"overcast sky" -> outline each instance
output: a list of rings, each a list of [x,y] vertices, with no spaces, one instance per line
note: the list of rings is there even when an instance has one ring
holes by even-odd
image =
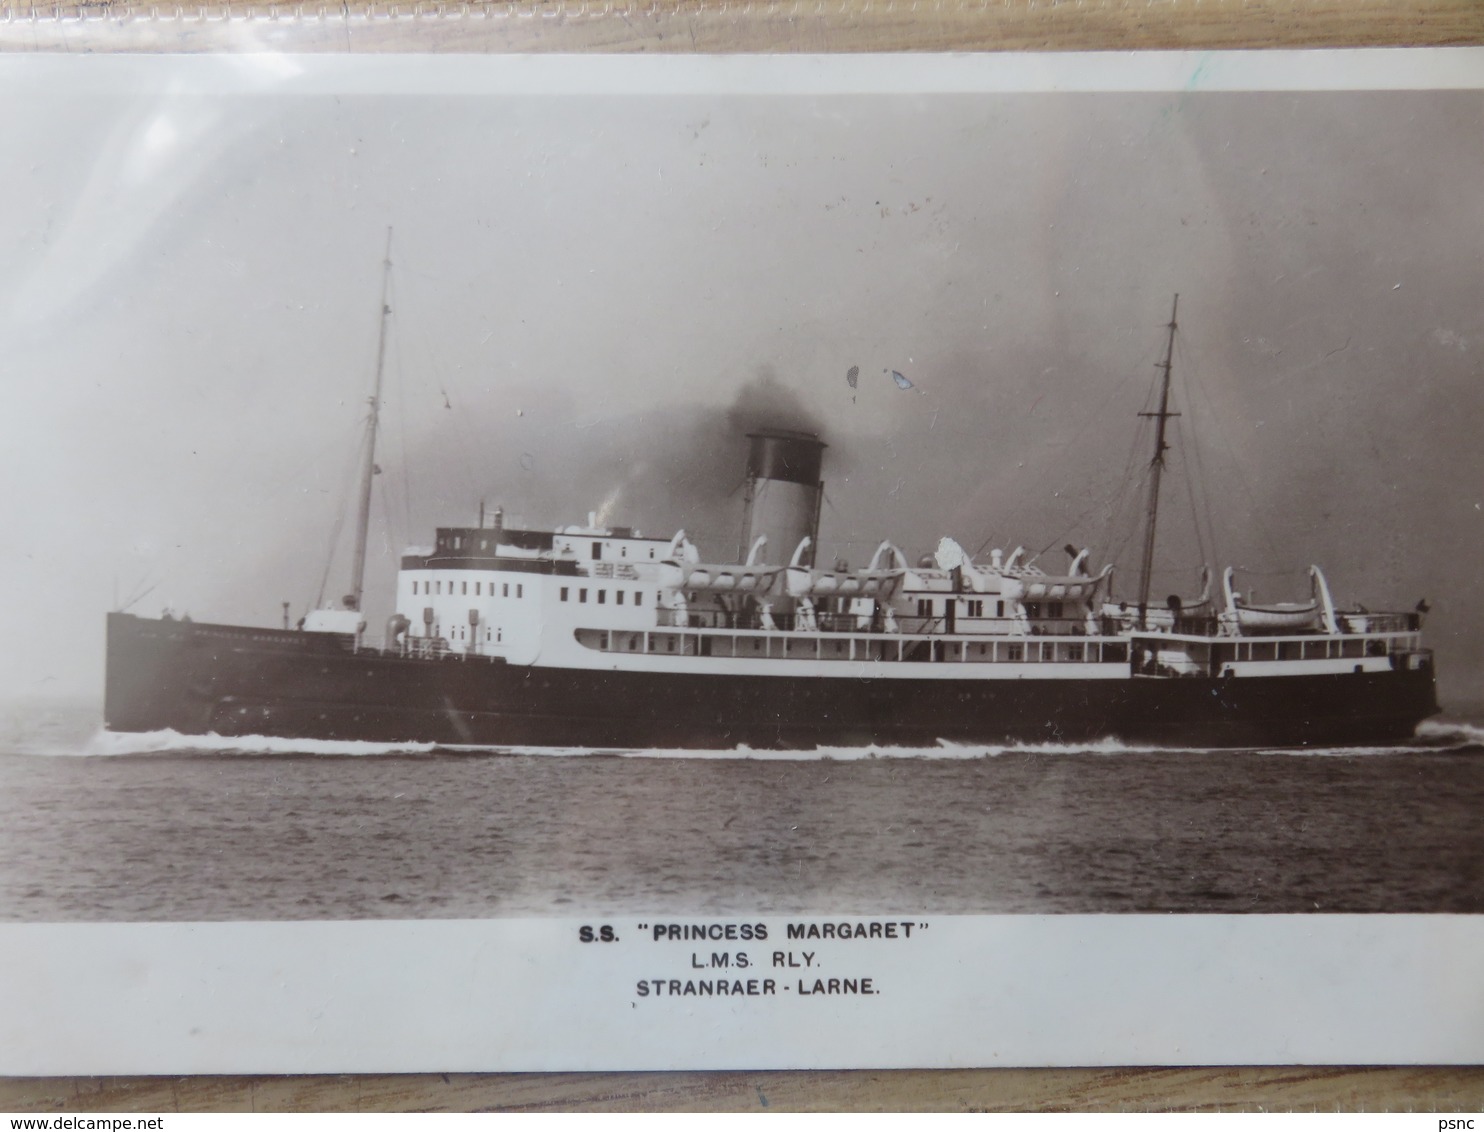
[[[735,428],[761,420],[818,428],[828,443],[823,548],[860,566],[886,536],[917,556],[947,533],[968,547],[1025,545],[1059,567],[1063,542],[1092,546],[1094,565],[1116,556],[1125,593],[1133,589],[1138,479],[1150,453],[1141,426],[1175,291],[1181,294],[1174,395],[1178,437],[1162,511],[1158,592],[1193,592],[1199,562],[1247,567],[1246,585],[1270,600],[1304,596],[1303,566],[1321,563],[1341,604],[1407,608],[1427,596],[1445,695],[1484,701],[1484,454],[1484,94],[1463,93],[1119,94],[540,97],[77,95],[60,86],[0,105],[0,457],[5,463],[0,570],[15,601],[0,677],[7,693],[99,691],[105,610],[149,587],[133,609],[155,617],[166,604],[202,620],[277,624],[284,599],[298,617],[317,594],[348,489],[374,363],[384,232],[394,227],[392,316],[368,607],[374,627],[386,616],[397,551],[496,504],[535,526],[582,521],[589,510],[666,537],[682,524],[718,559],[736,551],[742,452]],[[347,589],[344,528],[325,596]]]

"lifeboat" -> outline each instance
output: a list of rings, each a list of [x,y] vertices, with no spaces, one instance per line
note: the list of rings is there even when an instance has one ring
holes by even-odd
[[[737,593],[760,598],[772,592],[785,568],[759,563],[758,558],[766,540],[762,535],[755,541],[749,553],[747,562],[742,564],[714,564],[701,562],[698,551],[681,529],[672,540],[665,557],[659,564],[658,573],[660,584],[669,589],[701,593]]]
[[[1111,572],[1112,567],[1108,566],[1097,576],[1054,576],[1037,573],[1029,573],[1003,576],[1001,590],[1007,598],[1018,601],[1067,600],[1087,600],[1093,596]]]
[[[1210,619],[1215,613],[1210,594],[1210,569],[1202,566],[1201,573],[1202,590],[1199,597],[1192,600],[1184,600],[1175,595],[1166,599],[1165,605],[1158,607],[1151,606],[1146,612],[1144,619],[1145,628],[1172,632],[1177,619],[1182,621]],[[1139,617],[1137,605],[1127,602],[1105,601],[1102,607],[1102,614],[1129,629],[1138,628]]]
[[[812,541],[806,536],[798,546],[786,571],[785,584],[787,595],[796,599],[830,597],[888,599],[900,585],[906,563],[901,551],[889,542],[883,542],[877,549],[867,569],[858,571],[820,570],[802,564],[803,556]]]
[[[1083,572],[1083,565],[1088,554],[1087,550],[1080,551],[1068,575],[1050,575],[1031,564],[1020,565],[1019,561],[1024,549],[1018,546],[998,572],[1000,576],[1000,590],[1008,599],[1021,602],[1034,601],[1086,601],[1092,598],[1112,572],[1112,565],[1106,566],[1098,575],[1092,576]]]
[[[1223,587],[1227,610],[1221,619],[1228,625],[1234,625],[1244,632],[1270,632],[1295,631],[1313,628],[1321,618],[1321,601],[1317,595],[1307,602],[1259,605],[1244,601],[1234,590],[1234,568],[1228,566],[1223,575]],[[1318,582],[1318,567],[1310,567],[1310,578]]]

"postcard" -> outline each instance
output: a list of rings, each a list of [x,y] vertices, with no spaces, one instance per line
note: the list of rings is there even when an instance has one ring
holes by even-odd
[[[1484,1056],[1484,766],[1482,453],[1484,50],[901,56],[2,55],[0,332],[5,348],[3,575],[14,598],[0,745],[0,1071],[13,1074],[1473,1062]]]

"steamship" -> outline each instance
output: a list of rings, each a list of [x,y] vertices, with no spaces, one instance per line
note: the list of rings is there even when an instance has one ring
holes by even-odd
[[[513,526],[499,510],[469,526],[437,528],[434,545],[409,549],[401,560],[393,613],[380,633],[368,632],[361,592],[381,381],[379,364],[368,416],[353,590],[340,608],[312,611],[299,628],[258,628],[111,613],[108,620],[105,720],[109,730],[514,747],[727,750],[1095,742],[1101,740],[1180,747],[1329,746],[1402,741],[1436,708],[1432,656],[1421,640],[1422,609],[1391,614],[1339,610],[1320,569],[1311,568],[1312,601],[1276,607],[1246,605],[1225,573],[1222,597],[1149,604],[1149,586],[1176,322],[1172,313],[1158,406],[1139,594],[1133,602],[1108,596],[1111,566],[1093,574],[1085,549],[1052,574],[1018,549],[993,550],[980,562],[949,537],[917,562],[884,541],[864,568],[816,563],[825,442],[811,433],[763,429],[748,435],[743,543],[737,561],[710,560],[683,531],[664,538],[596,521],[544,530]]]

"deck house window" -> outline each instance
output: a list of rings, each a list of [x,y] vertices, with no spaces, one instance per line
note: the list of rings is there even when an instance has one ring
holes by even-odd
[[[518,583],[516,589],[516,595],[518,599],[523,598],[523,584]]]
[[[509,597],[509,583],[502,583],[502,597]]]
[[[1012,662],[1020,662],[1023,658],[1023,649],[1021,645],[1011,645],[1007,647],[1007,659]]]
[[[625,591],[620,590],[616,592],[616,604],[620,605],[624,604]]]
[[[441,594],[441,580],[439,580],[435,583],[436,587],[436,593]]]
[[[1059,602],[1050,602],[1048,605],[1047,616],[1053,619],[1060,619],[1063,615],[1063,603]]]
[[[480,581],[476,581],[476,585],[475,596],[481,596],[482,583]]]
[[[996,617],[1003,618],[1005,615],[1005,602],[1002,600],[996,602]]]
[[[569,600],[569,587],[560,587],[560,601],[565,602]]]
[[[597,592],[597,602],[600,604],[606,604],[606,589],[599,589]]]
[[[591,545],[591,557],[595,560],[601,559],[602,555],[602,543],[598,542],[593,542]]]
[[[466,596],[468,592],[467,587],[467,581],[463,581],[461,584],[461,595]]]
[[[579,603],[586,603],[588,592],[586,588],[579,588]]]

